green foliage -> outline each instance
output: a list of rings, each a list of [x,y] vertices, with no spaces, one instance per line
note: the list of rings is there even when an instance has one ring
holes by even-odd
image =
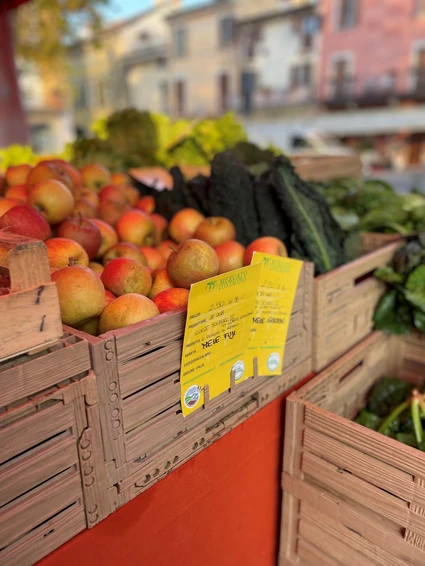
[[[25,164],[33,165],[36,161],[37,157],[30,146],[12,145],[8,147],[0,150],[0,169],[5,170],[10,166],[14,166],[18,165]]]
[[[410,395],[412,390],[412,386],[397,378],[383,378],[375,385],[371,393],[367,406],[367,410],[381,418],[385,417],[396,407],[406,400]]]

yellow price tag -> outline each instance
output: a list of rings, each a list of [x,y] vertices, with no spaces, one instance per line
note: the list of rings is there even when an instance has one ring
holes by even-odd
[[[259,264],[239,269],[192,285],[189,299],[180,373],[182,411],[185,416],[202,407],[205,401],[205,387],[208,386],[208,395],[211,400],[230,388],[232,373],[237,383],[252,376],[252,363],[248,349],[252,319],[254,312],[261,267]]]
[[[255,252],[251,264],[261,264],[260,278],[255,311],[251,328],[249,349],[252,361],[256,358],[258,375],[265,376],[274,376],[282,373],[286,339],[294,300],[302,267],[301,261],[269,255],[263,253]]]

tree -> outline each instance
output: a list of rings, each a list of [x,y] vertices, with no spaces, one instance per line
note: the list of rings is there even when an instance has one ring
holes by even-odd
[[[31,0],[25,4],[21,5],[16,11],[14,25],[17,56],[25,60],[33,62],[42,67],[47,67],[51,70],[55,67],[59,68],[64,60],[67,47],[77,40],[82,30],[88,30],[94,42],[98,39],[102,24],[102,9],[109,4],[111,0]]]

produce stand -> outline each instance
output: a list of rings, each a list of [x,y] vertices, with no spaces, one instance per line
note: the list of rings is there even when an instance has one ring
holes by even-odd
[[[404,338],[388,337],[376,332],[328,368],[307,385],[288,399],[286,425],[284,468],[282,483],[284,492],[280,560],[280,565],[304,564],[314,566],[321,564],[403,565],[424,563],[424,500],[423,490],[425,469],[423,452],[350,421],[364,405],[369,389],[383,375],[397,376],[410,383],[422,387],[425,367],[425,342],[423,334]]]
[[[305,180],[318,182],[332,179],[355,178],[361,177],[362,173],[362,166],[360,157],[357,154],[345,156],[324,156],[320,155],[294,156],[291,159],[299,176]]]

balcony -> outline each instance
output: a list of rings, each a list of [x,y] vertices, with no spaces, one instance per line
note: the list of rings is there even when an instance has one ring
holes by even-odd
[[[361,107],[370,107],[386,105],[395,100],[406,101],[425,102],[425,69],[413,69],[402,77],[393,72],[380,75],[346,75],[340,78],[330,78],[325,86],[325,92],[320,99],[328,108],[339,109],[354,105]]]

